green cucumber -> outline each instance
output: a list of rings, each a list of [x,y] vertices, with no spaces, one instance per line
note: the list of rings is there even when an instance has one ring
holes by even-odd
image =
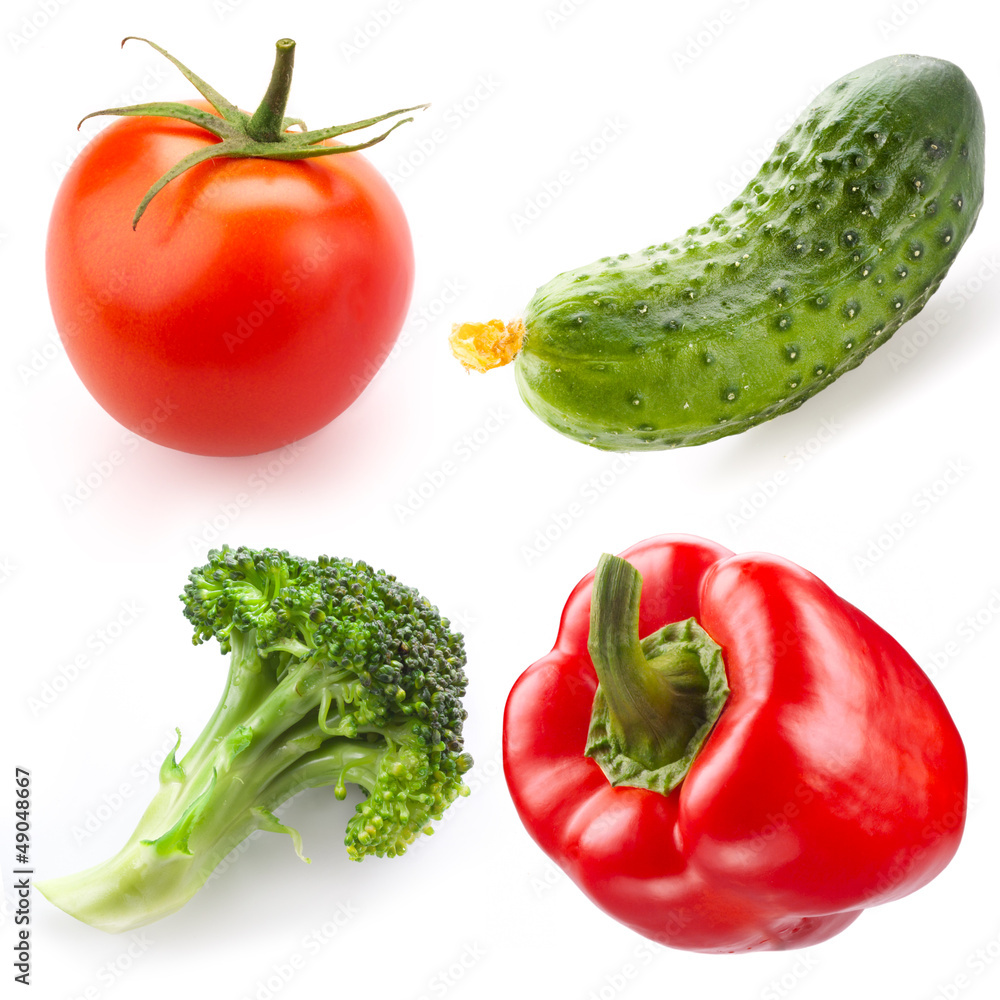
[[[984,151],[983,113],[975,90],[959,67],[941,60],[904,55],[880,60],[847,75],[825,90],[780,140],[758,174],[727,207],[678,239],[561,274],[538,290],[524,313],[524,342],[516,358],[516,378],[522,398],[539,417],[564,434],[598,448],[625,451],[694,445],[737,433],[794,408],[860,362],[922,308],[939,285],[975,223],[982,202]]]

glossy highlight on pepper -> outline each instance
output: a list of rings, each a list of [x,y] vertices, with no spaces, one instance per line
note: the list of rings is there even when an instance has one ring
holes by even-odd
[[[646,637],[667,625],[693,619],[721,651],[729,691],[717,719],[679,781],[668,792],[612,782],[587,749],[599,680],[589,653],[595,573],[584,578],[568,598],[554,649],[521,675],[508,697],[504,723],[504,768],[515,806],[529,833],[597,905],[641,934],[672,947],[705,952],[772,950],[815,945],[848,927],[863,909],[903,897],[929,882],[944,869],[959,847],[966,813],[967,767],[962,740],[941,698],[919,666],[891,636],[809,572],[780,557],[757,553],[736,555],[719,545],[693,536],[665,535],[641,542],[621,555],[642,576],[637,635]]]

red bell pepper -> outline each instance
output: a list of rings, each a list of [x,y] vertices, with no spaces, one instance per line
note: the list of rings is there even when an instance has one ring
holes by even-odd
[[[617,558],[609,556],[575,588],[565,608],[555,647],[521,676],[510,693],[504,719],[504,769],[514,804],[529,833],[597,905],[635,930],[665,945],[707,953],[811,946],[843,930],[868,907],[902,897],[932,880],[954,856],[964,828],[968,773],[963,744],[943,701],[913,659],[882,629],[811,574],[778,556],[733,553],[717,544],[689,536],[661,536],[638,544]]]

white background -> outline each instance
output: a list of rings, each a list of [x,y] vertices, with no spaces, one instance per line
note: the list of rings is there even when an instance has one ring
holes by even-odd
[[[5,284],[2,355],[4,708],[0,841],[5,893],[1,978],[12,979],[13,765],[33,772],[33,861],[40,876],[70,873],[115,853],[155,788],[152,772],[178,725],[190,739],[216,704],[226,665],[211,647],[193,649],[176,595],[209,546],[224,542],[363,558],[421,589],[465,630],[469,653],[468,746],[477,761],[470,795],[404,859],[349,863],[340,844],[350,805],[313,790],[285,809],[313,862],[300,864],[286,838],[263,834],[181,912],[131,936],[107,937],[33,898],[34,997],[311,997],[688,997],[995,997],[1000,983],[996,779],[1000,581],[997,508],[998,224],[993,199],[933,303],[864,364],[795,412],[742,435],[693,449],[623,458],[589,449],[552,432],[519,403],[511,370],[467,377],[445,345],[452,320],[516,316],[538,285],[567,267],[668,239],[722,206],[744,184],[792,116],[835,77],[887,53],[916,52],[955,60],[980,89],[988,124],[1000,119],[992,6],[970,0],[841,0],[835,6],[778,0],[692,0],[686,4],[556,0],[352,0],[348,2],[7,0],[0,23],[8,135],[1,161],[0,274]],[[972,797],[967,834],[955,862],[925,890],[865,915],[838,938],[803,952],[707,957],[657,948],[600,913],[538,850],[516,819],[499,766],[504,696],[519,673],[551,647],[564,599],[601,554],[674,530],[705,535],[733,548],[778,552],[811,569],[896,636],[932,674],[968,743]],[[57,346],[42,273],[46,219],[62,173],[83,142],[74,125],[85,112],[120,102],[194,97],[187,83],[151,49],[117,46],[126,33],[154,38],[242,107],[256,106],[269,74],[275,39],[288,35],[300,42],[290,110],[316,127],[427,100],[434,106],[369,155],[394,181],[411,223],[418,262],[413,308],[396,353],[349,412],[292,451],[242,459],[197,458],[133,439],[93,402]],[[545,187],[564,170],[572,181],[552,198]]]

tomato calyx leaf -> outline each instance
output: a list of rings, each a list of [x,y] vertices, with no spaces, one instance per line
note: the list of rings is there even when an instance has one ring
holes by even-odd
[[[276,56],[269,87],[257,110],[252,116],[241,110],[159,45],[140,36],[127,36],[122,43],[132,40],[145,42],[169,60],[214,108],[218,115],[178,102],[156,102],[99,110],[86,115],[78,125],[95,116],[151,116],[175,118],[199,126],[219,140],[186,156],[154,182],[138,206],[131,221],[134,230],[152,199],[168,183],[198,163],[217,158],[256,158],[297,160],[364,150],[383,140],[400,125],[413,121],[412,117],[402,118],[374,138],[353,144],[319,145],[326,141],[428,107],[424,104],[395,110],[363,120],[318,130],[308,130],[303,120],[284,115],[291,82],[295,42],[286,38],[276,42]]]

